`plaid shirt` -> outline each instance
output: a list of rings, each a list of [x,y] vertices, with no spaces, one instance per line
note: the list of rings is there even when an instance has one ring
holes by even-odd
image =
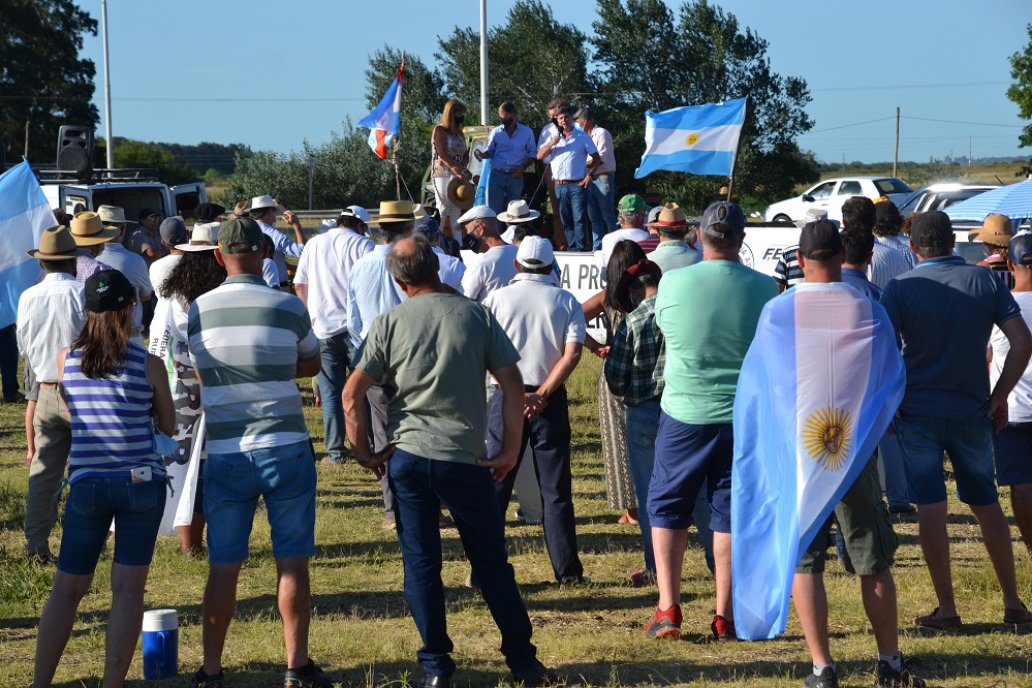
[[[614,395],[622,397],[625,405],[634,406],[661,396],[664,384],[663,375],[665,356],[664,338],[656,323],[655,312],[656,294],[644,299],[623,321],[617,328],[612,346],[604,364],[604,373],[610,389]]]

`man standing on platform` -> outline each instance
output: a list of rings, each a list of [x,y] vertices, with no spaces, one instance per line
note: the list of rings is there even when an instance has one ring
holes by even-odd
[[[616,228],[615,199],[615,180],[616,162],[611,133],[608,130],[596,125],[593,111],[585,106],[575,114],[576,121],[591,138],[602,161],[592,173],[593,180],[588,189],[587,208],[592,227],[593,243],[593,251],[601,248],[602,237]]]
[[[510,202],[520,199],[523,192],[523,176],[524,168],[535,159],[534,137],[531,129],[518,121],[518,115],[515,105],[510,101],[505,101],[499,106],[498,113],[501,124],[494,128],[490,134],[486,150],[475,154],[480,159],[491,159],[492,163],[489,177],[487,198],[488,204],[496,214],[502,212]]]
[[[592,182],[592,175],[602,163],[598,150],[588,134],[575,128],[573,114],[567,105],[558,111],[557,120],[560,130],[538,150],[537,157],[541,161],[551,156],[550,165],[564,230],[566,234],[568,247],[572,251],[583,251],[586,247],[586,221],[587,188]],[[601,237],[597,248],[601,247]]]

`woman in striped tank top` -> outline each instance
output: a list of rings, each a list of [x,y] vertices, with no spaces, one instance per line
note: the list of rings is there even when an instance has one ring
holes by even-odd
[[[141,630],[144,588],[162,514],[167,487],[163,462],[154,450],[154,425],[168,435],[174,430],[174,413],[166,372],[160,360],[130,340],[136,291],[122,273],[106,269],[90,277],[85,284],[86,323],[77,339],[57,357],[62,395],[70,412],[72,432],[68,479],[71,488],[67,501],[54,587],[41,615],[35,659],[34,686],[49,686],[73,627],[78,605],[89,588],[113,518],[116,525],[111,580],[113,596],[107,630],[103,687],[122,686]]]

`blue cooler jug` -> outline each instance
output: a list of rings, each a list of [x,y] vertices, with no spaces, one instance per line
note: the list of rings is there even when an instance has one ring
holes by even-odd
[[[178,622],[176,610],[170,609],[148,611],[144,613],[142,631],[142,645],[144,672],[144,678],[148,680],[161,679],[176,675],[178,671]]]

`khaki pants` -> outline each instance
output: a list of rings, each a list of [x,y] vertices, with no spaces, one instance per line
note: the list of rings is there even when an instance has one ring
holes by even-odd
[[[71,444],[70,417],[55,385],[43,384],[40,388],[33,423],[36,439],[36,452],[31,462],[29,470],[25,523],[26,550],[28,555],[50,556],[49,537],[57,517],[57,508],[60,497],[59,492],[67,463]]]

